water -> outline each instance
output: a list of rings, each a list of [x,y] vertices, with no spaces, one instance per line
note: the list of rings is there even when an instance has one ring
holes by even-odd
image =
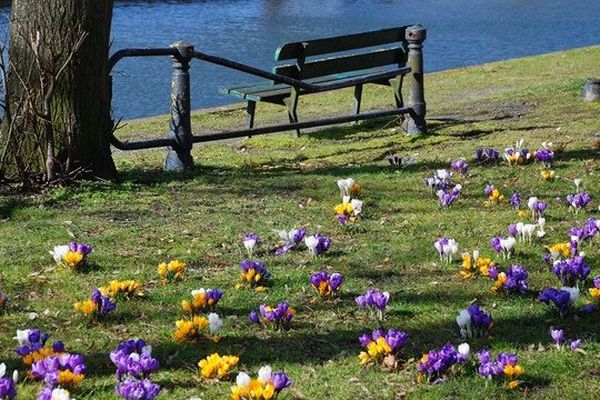
[[[300,0],[236,0],[122,1],[116,0],[113,22],[113,50],[129,47],[166,47],[174,41],[183,39],[193,44],[201,51],[226,57],[270,70],[273,65],[273,51],[283,42],[300,40],[419,23],[429,30],[424,50],[426,71],[433,71],[571,48],[600,44],[600,0]],[[114,118],[132,118],[168,113],[171,69],[168,59],[132,59],[118,63],[114,80]],[[192,64],[192,106],[197,109],[240,101],[235,97],[219,95],[220,87],[256,82],[260,79],[195,60]]]

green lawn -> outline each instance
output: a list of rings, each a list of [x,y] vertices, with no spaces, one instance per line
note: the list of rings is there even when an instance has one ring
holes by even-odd
[[[107,354],[122,340],[140,336],[151,344],[162,368],[153,378],[164,387],[159,399],[228,399],[232,382],[211,383],[200,379],[196,362],[214,352],[239,355],[241,369],[254,375],[264,363],[286,371],[295,383],[282,399],[416,399],[592,398],[600,393],[600,312],[586,318],[571,316],[561,320],[536,298],[539,289],[561,286],[542,261],[547,245],[568,240],[567,230],[593,216],[600,218],[597,211],[574,215],[558,198],[574,192],[573,179],[580,178],[592,197],[591,211],[600,206],[600,153],[592,148],[592,135],[600,130],[600,105],[580,101],[584,79],[597,73],[600,46],[426,75],[430,135],[421,137],[406,137],[392,118],[311,132],[295,140],[291,134],[257,137],[236,142],[205,145],[194,149],[195,174],[184,178],[161,172],[164,150],[114,154],[121,177],[120,183],[88,182],[76,187],[50,189],[41,194],[0,198],[0,288],[12,298],[7,312],[0,316],[0,361],[25,371],[14,352],[16,328],[39,327],[73,351],[85,354],[89,373],[74,394],[77,399],[113,399],[116,380]],[[456,345],[462,342],[454,317],[474,299],[494,314],[495,326],[489,339],[470,340],[472,350],[487,346],[496,351],[517,352],[525,371],[522,388],[512,391],[469,372],[439,385],[416,384],[416,362],[422,353],[450,342]],[[549,140],[566,146],[554,166],[558,177],[552,183],[540,180],[540,165],[483,167],[472,162],[469,176],[455,179],[463,185],[463,195],[451,209],[440,209],[436,198],[423,183],[423,178],[461,156],[471,161],[478,146],[492,146],[500,151],[522,137],[532,150]],[[355,304],[354,298],[371,287],[392,293],[385,326],[404,330],[410,335],[403,366],[393,374],[359,366],[359,335],[377,327]],[[455,238],[465,252],[479,247],[483,256],[493,256],[503,269],[517,262],[529,269],[530,296],[509,296],[491,293],[491,278],[463,281],[457,276],[461,264],[441,265],[432,243],[443,235]],[[525,199],[534,195],[548,202],[546,237],[529,246],[518,244],[516,257],[504,262],[492,252],[488,239],[506,232],[507,225],[520,220],[508,204],[483,208],[485,185],[493,183],[507,196],[519,190]],[[183,316],[179,303],[200,286],[225,290],[217,311],[225,321],[221,343],[176,344],[172,338],[176,320]],[[141,279],[148,298],[120,302],[110,319],[92,326],[72,309],[74,302],[88,297],[91,290],[114,279]],[[244,252],[240,237],[244,232],[258,232],[264,242],[257,256],[273,274],[272,286],[265,293],[235,289]],[[301,227],[333,237],[332,249],[323,257],[313,258],[303,249],[278,258],[272,254],[278,243],[276,230]],[[339,202],[338,178],[352,177],[363,186],[364,218],[353,226],[342,227],[335,221],[332,208]],[[274,304],[287,299],[298,311],[290,332],[270,332],[250,324],[246,315],[262,303]],[[72,238],[94,245],[91,272],[77,273],[56,269],[48,251]],[[350,105],[350,91],[303,97],[299,116],[346,113]],[[340,295],[332,301],[319,301],[308,283],[309,273],[323,269],[343,273],[347,278]],[[225,112],[194,115],[194,132],[222,130],[244,125],[242,108]],[[127,123],[117,134],[124,138],[161,136],[166,128],[164,117]],[[156,270],[159,263],[177,257],[189,265],[183,282],[160,285]],[[548,327],[563,327],[568,337],[583,339],[584,354],[551,348]],[[365,91],[366,108],[392,104],[390,89],[375,87]],[[258,106],[258,125],[286,118],[283,107]],[[391,168],[385,158],[390,153],[415,156],[418,163],[403,169]],[[600,274],[600,240],[586,250],[593,277]],[[34,399],[41,385],[27,381],[19,385],[19,399]],[[577,305],[589,301],[588,282]],[[31,312],[40,314],[33,322],[28,319]]]

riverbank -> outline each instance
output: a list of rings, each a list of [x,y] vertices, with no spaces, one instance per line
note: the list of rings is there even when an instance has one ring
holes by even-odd
[[[600,218],[600,156],[592,146],[592,135],[600,130],[600,103],[583,103],[580,92],[586,78],[597,72],[600,46],[431,74],[426,77],[426,95],[430,106],[429,135],[406,137],[392,118],[324,129],[294,139],[291,134],[256,137],[233,143],[211,143],[192,150],[197,168],[186,178],[161,172],[164,150],[114,153],[121,182],[85,182],[78,186],[50,189],[39,195],[0,198],[0,288],[9,298],[6,312],[0,315],[0,360],[24,374],[26,369],[15,352],[15,330],[37,327],[64,343],[67,350],[85,355],[86,377],[73,391],[73,397],[84,400],[114,400],[116,379],[109,353],[123,340],[140,336],[148,342],[161,367],[150,377],[163,387],[157,400],[228,399],[238,371],[255,374],[266,363],[289,374],[295,383],[280,399],[384,400],[413,399],[588,399],[600,393],[598,370],[600,318],[573,312],[562,317],[537,299],[540,289],[562,286],[543,261],[548,245],[569,240],[569,228],[582,225],[591,217]],[[468,365],[440,384],[417,383],[417,364],[425,351],[463,342],[455,316],[475,300],[494,317],[494,326],[489,337],[468,339],[472,354],[486,346],[494,351],[516,353],[525,371],[516,390],[507,389],[506,381],[486,380]],[[360,335],[380,326],[356,305],[355,298],[370,288],[391,293],[383,327],[404,330],[409,336],[396,372],[386,372],[375,366],[360,367]],[[468,281],[460,279],[461,262],[442,263],[432,243],[444,235],[458,240],[460,252],[480,249],[481,256],[495,259],[502,271],[517,263],[529,271],[527,294],[496,294],[490,290],[495,282],[484,275]],[[484,207],[486,185],[494,184],[508,199],[515,190],[522,194],[524,213],[529,195],[547,202],[545,237],[516,245],[513,257],[506,261],[490,247],[490,237],[506,236],[508,224],[527,221],[506,201],[492,207]],[[202,338],[196,343],[175,343],[176,321],[186,317],[180,303],[201,287],[225,291],[216,308],[224,323],[218,344]],[[548,140],[557,148],[554,181],[542,180],[540,163],[512,167],[504,163],[487,167],[474,161],[476,147],[485,146],[502,150],[521,138],[532,151]],[[114,279],[138,279],[146,296],[117,300],[117,309],[99,323],[92,323],[73,309],[73,303],[88,298],[92,290]],[[265,292],[236,288],[240,278],[239,262],[248,256],[240,238],[247,232],[258,232],[262,241],[252,256],[262,261],[273,276]],[[454,174],[453,181],[462,185],[462,195],[446,210],[422,180],[462,156],[472,165],[466,175]],[[281,257],[273,254],[282,243],[276,231],[297,227],[329,236],[333,241],[329,253],[313,258],[302,243]],[[344,227],[335,219],[333,209],[340,200],[337,179],[351,177],[362,186],[362,219]],[[248,321],[248,313],[263,304],[274,305],[285,299],[297,310],[288,332],[264,329]],[[48,251],[71,240],[92,244],[89,269],[79,272],[56,266]],[[215,352],[240,356],[240,363],[228,382],[200,378],[197,361]],[[304,97],[300,115],[341,113],[350,106],[351,94],[337,92]],[[242,109],[194,115],[194,131],[243,126]],[[320,270],[343,273],[346,278],[338,295],[328,300],[319,299],[307,277]],[[578,310],[593,298],[588,294],[592,277],[600,274],[600,241],[584,245],[591,272],[574,307]],[[161,286],[156,266],[173,259],[187,262],[184,279]],[[129,123],[118,135],[131,138],[143,130],[160,136],[166,128],[164,117]],[[587,211],[572,212],[563,198],[574,191],[576,177],[592,199]],[[582,352],[570,352],[568,343],[559,351],[548,334],[551,327],[564,329],[566,338],[581,339]],[[367,108],[391,102],[389,90],[370,87],[364,94]],[[286,118],[284,109],[259,105],[259,124]],[[35,399],[42,385],[27,379],[19,383],[20,399]],[[417,163],[404,168],[389,166],[387,155],[414,156]]]

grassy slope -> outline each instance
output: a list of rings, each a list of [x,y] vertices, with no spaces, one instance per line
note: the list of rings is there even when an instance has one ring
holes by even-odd
[[[597,72],[600,46],[427,75],[426,82],[430,113],[447,119],[430,121],[431,136],[406,138],[391,120],[328,129],[295,139],[288,135],[251,138],[235,144],[213,144],[193,150],[198,167],[194,176],[182,181],[160,172],[163,151],[114,154],[123,178],[120,184],[89,183],[77,188],[55,189],[38,196],[0,199],[1,224],[0,287],[13,297],[10,313],[0,317],[0,358],[13,366],[20,365],[12,351],[15,329],[36,325],[87,357],[91,372],[76,394],[78,399],[111,399],[115,379],[106,355],[120,340],[141,335],[152,344],[163,366],[156,377],[168,394],[161,398],[186,399],[194,395],[207,400],[227,397],[230,383],[206,384],[197,377],[196,361],[212,352],[240,354],[243,369],[255,372],[264,362],[288,371],[295,381],[295,390],[285,398],[392,399],[404,392],[411,398],[508,398],[524,396],[470,375],[436,386],[415,386],[414,362],[394,375],[359,367],[357,337],[372,325],[356,308],[353,298],[369,287],[391,291],[392,299],[387,325],[405,330],[412,336],[406,351],[409,358],[419,358],[421,352],[448,342],[461,343],[454,319],[458,311],[476,298],[495,315],[496,327],[491,340],[472,341],[472,347],[490,346],[497,351],[518,351],[526,370],[526,390],[529,398],[589,398],[600,392],[598,318],[559,320],[532,297],[507,298],[490,293],[491,280],[459,281],[455,267],[440,266],[431,243],[443,234],[456,238],[464,251],[476,248],[491,256],[487,239],[501,233],[518,217],[505,205],[491,210],[481,207],[484,185],[494,182],[506,195],[517,189],[525,196],[536,195],[550,202],[546,239],[530,247],[520,246],[516,260],[530,270],[530,286],[535,290],[557,283],[542,264],[543,245],[566,239],[566,229],[585,220],[590,214],[574,216],[555,198],[573,192],[572,178],[581,177],[597,208],[600,197],[598,153],[590,150],[591,134],[600,131],[600,105],[580,102],[583,79]],[[436,199],[423,186],[421,178],[459,156],[472,157],[475,147],[486,145],[503,148],[522,136],[533,149],[544,140],[568,143],[555,168],[560,178],[550,184],[539,181],[540,166],[473,168],[469,177],[463,179],[464,196],[452,210],[439,210]],[[224,338],[220,344],[177,345],[170,339],[175,320],[181,317],[179,302],[200,286],[225,289],[220,311],[226,319]],[[120,304],[112,320],[91,328],[71,310],[73,301],[86,297],[91,289],[115,278],[137,278],[148,284],[149,299]],[[276,277],[270,290],[262,294],[234,289],[242,252],[239,235],[250,230],[258,232],[267,244],[260,256]],[[278,259],[270,255],[276,243],[275,229],[305,226],[312,232],[319,230],[334,237],[333,250],[324,258],[311,259],[303,250]],[[98,267],[82,276],[52,269],[47,249],[69,240],[69,234],[96,247],[92,259]],[[332,206],[339,200],[335,179],[351,176],[363,185],[366,219],[345,231],[332,218]],[[250,327],[245,315],[263,302],[273,303],[285,299],[300,310],[291,332],[269,333]],[[316,303],[307,283],[308,273],[321,269],[343,272],[348,278],[339,300]],[[530,345],[547,342],[550,325],[565,327],[568,336],[585,339],[586,356],[568,352],[528,350]],[[349,102],[349,92],[305,97],[300,114],[339,113]],[[174,257],[185,259],[191,267],[184,282],[163,287],[156,285],[156,264]],[[206,131],[209,126],[225,129],[241,124],[241,109],[224,113],[194,116],[195,131]],[[142,131],[160,135],[164,125],[161,118],[130,123],[118,135],[135,138]],[[384,158],[390,151],[418,156],[418,165],[398,171],[390,169]],[[384,88],[366,90],[367,108],[387,104],[392,98]],[[259,124],[285,117],[283,109],[260,105]],[[600,274],[599,242],[588,251],[594,274]],[[37,384],[21,385],[23,399],[33,398]],[[28,312],[50,310],[32,323]]]

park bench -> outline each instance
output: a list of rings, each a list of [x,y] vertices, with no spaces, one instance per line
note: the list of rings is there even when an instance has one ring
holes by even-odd
[[[412,99],[422,104],[422,110],[417,110],[424,127],[424,103],[422,89],[422,61],[421,44],[424,39],[424,30],[414,30],[412,26],[399,27],[334,37],[286,43],[279,47],[275,52],[275,61],[284,61],[273,68],[273,73],[316,85],[331,85],[331,90],[354,87],[354,96],[352,110],[353,114],[360,114],[363,84],[368,83],[391,86],[395,107],[403,108],[402,85],[404,76],[412,71],[419,75],[420,93]],[[253,129],[257,102],[261,101],[285,106],[291,123],[299,122],[297,110],[299,96],[314,92],[286,84],[272,82],[268,83],[223,88],[219,91],[223,94],[232,95],[247,101],[246,116],[248,128]],[[417,52],[413,60],[409,60],[409,49],[411,41]],[[392,70],[397,71],[398,76],[381,78],[382,74]],[[411,40],[411,35],[419,36]]]

